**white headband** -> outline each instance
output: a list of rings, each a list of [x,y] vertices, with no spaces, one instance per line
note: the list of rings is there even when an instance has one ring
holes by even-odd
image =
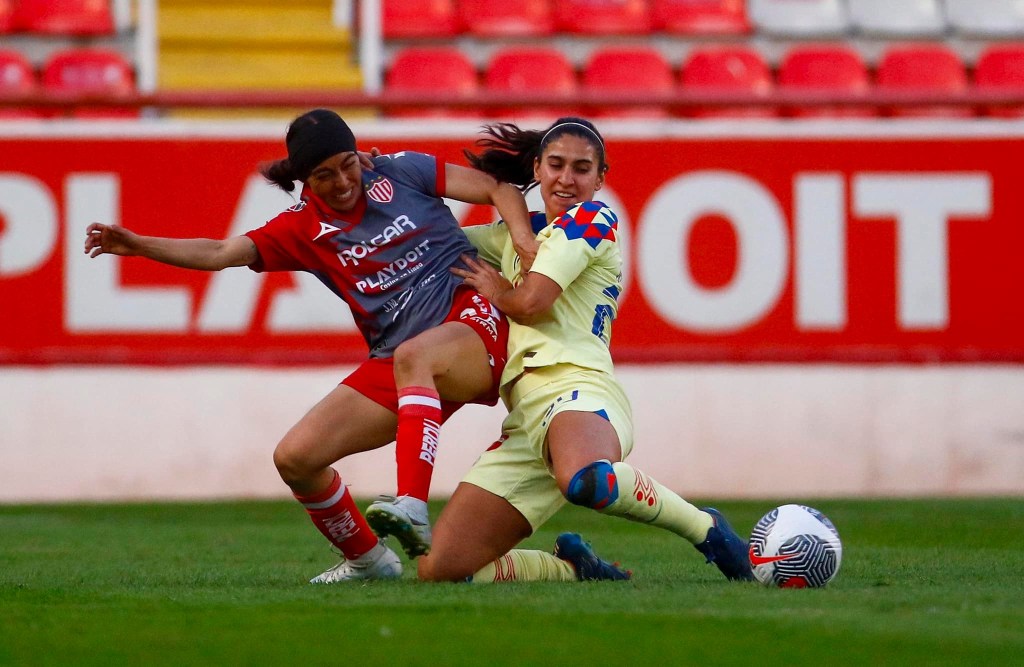
[[[574,125],[580,127],[593,136],[598,142],[602,150],[605,151],[605,146],[600,136],[591,128],[581,123],[571,121],[567,121],[556,125],[547,131],[543,136],[540,143],[542,145],[544,144],[548,136],[557,129],[570,125]]]

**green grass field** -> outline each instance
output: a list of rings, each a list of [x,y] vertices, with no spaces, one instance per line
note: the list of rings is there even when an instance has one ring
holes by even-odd
[[[435,665],[524,665],[851,664],[1024,664],[1024,499],[961,500],[805,501],[830,515],[845,542],[842,570],[828,589],[776,590],[725,581],[692,547],[670,534],[569,506],[526,544],[549,550],[559,531],[581,531],[600,553],[634,570],[633,581],[577,584],[431,585],[416,583],[412,566],[401,581],[315,587],[305,582],[335,560],[298,505],[290,502],[171,504],[0,506],[0,665],[132,664]],[[719,503],[740,533],[747,533],[760,515],[778,502]]]

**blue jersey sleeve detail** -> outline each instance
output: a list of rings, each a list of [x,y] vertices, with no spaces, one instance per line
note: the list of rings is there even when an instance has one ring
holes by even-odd
[[[554,224],[563,230],[568,239],[583,239],[594,249],[604,240],[615,241],[618,220],[613,211],[601,202],[597,201],[587,201],[579,204],[562,215]]]
[[[536,234],[542,231],[548,224],[545,212],[530,212],[530,221],[532,230]]]

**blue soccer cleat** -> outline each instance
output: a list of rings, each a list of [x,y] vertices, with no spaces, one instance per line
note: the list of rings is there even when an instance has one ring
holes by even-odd
[[[712,516],[714,523],[710,529],[704,542],[694,546],[706,557],[707,563],[714,563],[728,580],[754,581],[748,553],[748,544],[734,531],[720,511],[709,507],[701,509]]]
[[[585,542],[579,534],[573,533],[564,533],[556,539],[554,553],[556,557],[573,565],[577,578],[581,581],[612,580],[627,580],[631,578],[631,572],[621,570],[615,565],[602,560],[596,555],[589,543]]]

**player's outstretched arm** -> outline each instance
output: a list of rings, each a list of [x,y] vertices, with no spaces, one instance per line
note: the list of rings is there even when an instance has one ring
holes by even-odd
[[[539,245],[530,223],[529,211],[522,192],[512,184],[499,182],[491,176],[475,169],[450,164],[446,164],[446,182],[447,196],[466,202],[493,205],[505,222],[514,247],[520,258],[524,273],[528,271],[534,261]]]
[[[229,267],[250,265],[258,259],[258,253],[252,240],[243,235],[222,240],[196,238],[188,239],[179,239],[139,235],[121,226],[91,223],[86,231],[84,252],[94,258],[102,254],[112,254],[122,256],[138,256],[174,266],[193,269],[214,271]]]

